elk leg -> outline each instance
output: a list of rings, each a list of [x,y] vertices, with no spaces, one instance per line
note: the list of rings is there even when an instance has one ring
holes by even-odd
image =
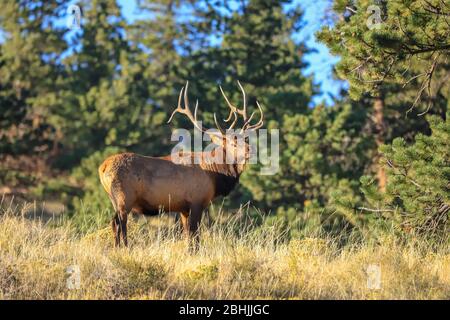
[[[183,230],[184,226],[182,225],[181,218],[180,218],[182,215],[181,211],[179,214],[178,211],[175,215],[174,219],[175,225],[175,235],[176,239],[180,239],[183,232]]]
[[[202,208],[200,207],[192,207],[191,210],[189,217],[188,226],[189,224],[189,250],[193,253],[197,252],[199,248],[199,229],[201,220],[202,212]]]
[[[126,212],[120,215],[120,230],[122,235],[122,239],[125,246],[126,247],[128,246],[127,233],[127,212]]]
[[[181,212],[180,214],[181,222],[183,230],[183,233],[186,239],[190,238],[189,237],[189,226],[188,222],[189,218],[189,213],[187,212]]]
[[[112,220],[112,228],[115,241],[115,247],[119,247],[120,245],[120,236],[121,228],[119,227],[120,225],[120,219],[118,214],[116,212],[116,214]]]

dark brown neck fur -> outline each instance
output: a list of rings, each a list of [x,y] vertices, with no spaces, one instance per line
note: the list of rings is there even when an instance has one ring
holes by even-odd
[[[239,174],[236,175],[236,176],[219,173],[211,171],[210,170],[210,175],[211,175],[215,182],[215,197],[220,196],[227,196],[235,187],[238,184],[239,180]]]

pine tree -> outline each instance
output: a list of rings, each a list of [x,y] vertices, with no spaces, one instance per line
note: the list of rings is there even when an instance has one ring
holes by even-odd
[[[444,116],[447,105],[450,88],[448,84],[449,64],[446,58],[450,49],[449,29],[445,14],[449,7],[442,1],[425,1],[421,0],[409,1],[358,1],[336,0],[333,8],[340,18],[332,28],[326,27],[318,34],[319,38],[327,44],[333,53],[342,57],[336,68],[337,74],[350,82],[350,96],[356,99],[370,95],[373,100],[373,129],[378,147],[389,142],[399,133],[410,136],[416,132],[424,132],[428,130],[426,122],[420,119],[415,119],[414,115],[430,112]],[[385,188],[386,176],[383,167],[378,165],[380,154],[374,157],[373,165],[377,173],[380,190]],[[409,119],[401,119],[406,115]],[[399,111],[404,116],[399,116]]]
[[[242,97],[235,80],[239,80],[246,90],[249,105],[254,104],[256,97],[263,107],[267,118],[276,121],[280,121],[284,115],[304,112],[307,108],[311,96],[315,91],[310,78],[303,77],[300,70],[306,66],[302,57],[308,51],[303,43],[293,40],[293,34],[302,27],[302,13],[299,7],[287,6],[291,1],[273,1],[253,0],[240,3],[237,8],[226,10],[227,6],[209,7],[212,11],[209,15],[218,21],[210,23],[220,30],[221,39],[220,46],[211,46],[205,50],[198,50],[191,55],[186,62],[193,76],[210,80],[213,84],[208,87],[200,87],[198,92],[206,92],[209,105],[216,111],[223,110],[223,104],[216,102],[224,100],[217,89],[217,82],[221,85],[232,101],[241,101]]]
[[[449,114],[447,113],[446,121],[437,116],[429,116],[428,120],[432,131],[431,135],[417,134],[414,144],[407,144],[403,138],[396,138],[391,145],[384,145],[381,149],[383,156],[383,164],[387,170],[388,182],[386,192],[380,193],[372,187],[373,181],[368,177],[362,178],[362,188],[367,202],[357,209],[363,212],[376,213],[377,218],[394,225],[399,233],[410,233],[419,234],[426,237],[434,237],[448,242],[450,210],[450,129]]]
[[[43,152],[51,148],[54,131],[48,122],[48,108],[53,104],[59,88],[59,78],[58,58],[67,46],[63,40],[64,30],[56,25],[55,18],[59,16],[63,10],[62,1],[45,2],[25,1],[18,2],[1,2],[0,7],[0,27],[3,40],[0,45],[0,153],[14,155]]]
[[[138,3],[141,14],[146,18],[139,19],[128,25],[127,29],[133,50],[136,52],[136,62],[140,67],[143,86],[146,91],[147,98],[143,107],[148,113],[151,118],[149,125],[152,129],[152,133],[142,137],[139,142],[152,142],[140,150],[147,153],[160,154],[169,152],[170,140],[170,131],[173,127],[165,123],[176,104],[179,91],[187,79],[184,75],[186,74],[182,57],[182,53],[189,50],[190,46],[194,41],[185,26],[195,23],[191,21],[185,22],[180,20],[183,10],[187,10],[186,6],[190,6],[190,1],[177,1],[159,0],[157,1],[142,1]],[[178,123],[179,118],[174,120],[175,127]]]
[[[450,49],[449,27],[446,14],[449,8],[445,2],[437,0],[387,1],[353,1],[339,0],[334,2],[334,9],[342,17],[332,29],[324,28],[318,37],[328,44],[333,53],[340,55],[342,59],[337,66],[338,75],[349,80],[351,85],[350,94],[354,97],[358,97],[366,91],[371,91],[375,97],[382,84],[398,84],[415,87],[418,100],[423,96],[428,95],[427,100],[435,96],[448,92],[448,83],[443,83],[450,67],[446,58]]]
[[[149,98],[148,81],[143,76],[143,67],[139,51],[126,34],[127,25],[115,0],[97,0],[80,3],[83,14],[81,29],[75,36],[71,44],[76,50],[64,60],[66,80],[62,104],[54,109],[53,123],[64,135],[62,142],[64,150],[61,160],[66,167],[73,166],[83,157],[109,146],[131,151],[146,140],[147,148],[158,143],[151,129],[153,120],[160,124],[164,119],[154,119],[147,102]],[[149,137],[153,137],[154,144]]]

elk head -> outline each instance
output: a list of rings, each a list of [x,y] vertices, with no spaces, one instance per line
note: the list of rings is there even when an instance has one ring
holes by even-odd
[[[181,89],[178,100],[178,105],[169,118],[168,122],[169,124],[176,113],[184,114],[193,123],[194,127],[209,136],[212,142],[224,151],[225,159],[226,163],[235,164],[238,166],[238,172],[242,171],[250,156],[250,146],[248,142],[250,132],[255,131],[263,126],[264,116],[262,109],[258,101],[256,103],[258,109],[248,116],[247,111],[247,104],[245,91],[238,80],[238,85],[242,93],[243,100],[241,109],[231,103],[220,86],[220,90],[230,110],[228,117],[223,120],[227,123],[231,121],[231,123],[225,131],[219,123],[214,112],[214,121],[217,129],[206,129],[197,121],[198,103],[198,99],[196,102],[193,115],[189,107],[189,101],[187,92],[189,83],[186,81],[186,86]],[[243,120],[243,124],[240,130],[234,129],[240,116]],[[255,124],[250,124],[258,110],[260,118]],[[184,107],[181,105],[184,99]]]

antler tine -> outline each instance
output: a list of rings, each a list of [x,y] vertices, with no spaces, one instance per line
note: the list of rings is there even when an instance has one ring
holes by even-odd
[[[237,122],[238,118],[236,112],[231,113],[234,115],[234,119],[232,123],[229,127],[228,130],[229,130],[233,129]],[[229,118],[228,120],[230,120]]]
[[[245,131],[249,131],[256,130],[262,127],[264,122],[264,114],[260,105],[258,101],[256,101],[257,106],[261,116],[259,121],[255,124],[254,125],[250,125],[251,120],[255,114],[256,111],[253,112],[248,120],[248,121],[245,122],[241,130],[241,134],[242,133]]]
[[[232,115],[239,111],[235,106],[231,104],[223,90],[221,86],[219,86],[221,92],[230,109],[230,112],[228,117],[223,121],[227,122],[231,120]]]
[[[214,113],[214,120],[216,125],[219,130],[223,135],[227,133],[226,132],[220,125],[217,119],[216,113]],[[230,126],[229,126],[227,130],[229,130],[233,129],[237,122],[238,118],[236,113],[235,112],[231,112],[232,115],[234,115],[234,119]]]
[[[182,89],[180,91],[178,100],[178,104],[177,108],[173,111],[167,123],[170,123],[172,119],[175,114],[175,113],[180,112],[182,112],[181,103],[181,101],[183,93],[184,87],[182,87]]]
[[[237,114],[237,113],[241,113],[239,109],[233,105],[231,104],[223,90],[221,86],[219,86],[220,90],[228,105],[230,109],[230,112],[227,118],[228,119],[224,119],[225,122],[229,122],[234,115],[234,119],[233,121],[229,127],[228,130],[233,129],[236,124],[238,119]]]
[[[197,98],[196,103],[194,110],[194,118],[195,122],[197,122],[197,118],[198,104],[198,100]]]
[[[240,83],[241,82],[237,81],[243,95],[243,106],[242,110],[238,109],[237,107],[230,103],[229,99],[228,99],[223,90],[221,86],[219,86],[221,92],[227,103],[227,104],[231,110],[230,109],[230,113],[228,116],[224,121],[227,122],[231,120],[232,115],[233,111],[235,114],[236,112],[242,116],[244,121],[247,121],[248,118],[247,113],[247,107],[246,96],[245,91],[243,87]]]
[[[187,80],[184,92],[184,103],[185,109],[187,109],[189,105],[188,95],[187,94],[189,82]]]
[[[171,121],[175,113],[180,113],[186,115],[188,118],[193,124],[197,129],[203,132],[206,132],[206,129],[199,125],[197,121],[198,101],[197,99],[193,116],[192,113],[190,109],[189,108],[189,101],[187,93],[189,84],[187,80],[186,85],[186,86],[181,89],[178,100],[178,106],[173,112],[170,118],[169,119],[168,123]],[[181,105],[181,102],[183,96],[184,98],[184,105],[185,103],[184,109]]]
[[[242,115],[245,122],[247,119],[247,111],[246,96],[245,91],[241,84],[240,85],[239,79],[237,82],[242,92],[243,96],[243,106]]]
[[[222,134],[223,136],[225,133],[225,132],[218,122],[217,120],[216,113],[214,113],[214,119],[216,126]]]

